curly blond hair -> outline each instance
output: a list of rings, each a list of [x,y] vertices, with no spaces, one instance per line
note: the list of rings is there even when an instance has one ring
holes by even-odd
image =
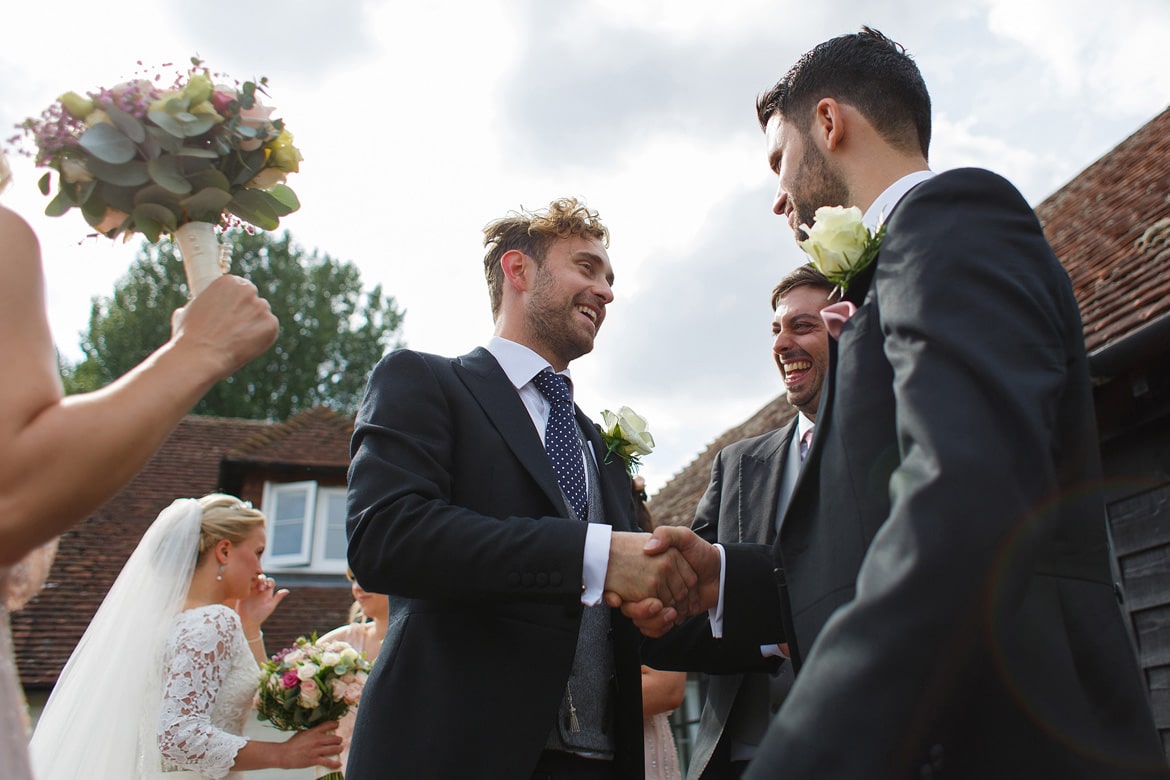
[[[501,259],[507,251],[517,250],[532,257],[538,265],[543,262],[548,248],[553,241],[578,236],[597,239],[609,247],[609,232],[596,211],[591,210],[576,198],[560,198],[551,202],[547,209],[536,211],[522,210],[509,212],[506,216],[490,223],[484,229],[484,245],[487,249],[484,259],[484,268],[490,296],[493,319],[497,318],[503,295],[503,275]]]

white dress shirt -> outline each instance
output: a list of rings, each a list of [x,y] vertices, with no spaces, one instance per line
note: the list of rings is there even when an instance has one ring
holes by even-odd
[[[494,336],[484,346],[495,358],[517,391],[532,420],[542,444],[550,410],[550,403],[532,382],[532,378],[542,370],[551,370],[551,365],[542,357],[524,345]],[[612,529],[611,525],[589,522],[587,530],[584,552],[581,601],[586,607],[601,603],[607,571]],[[567,369],[560,374],[567,378],[571,395],[573,388],[570,372]],[[588,491],[597,487],[588,483],[589,469],[585,469]],[[590,442],[590,455],[597,461]]]

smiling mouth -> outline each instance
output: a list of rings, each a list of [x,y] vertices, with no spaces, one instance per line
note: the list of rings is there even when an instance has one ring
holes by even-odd
[[[580,313],[587,317],[596,326],[598,322],[598,312],[589,307],[579,305],[574,308]]]
[[[805,360],[795,360],[780,363],[784,373],[784,377],[786,384],[792,384],[803,378],[805,374],[811,370],[812,366],[811,361]]]

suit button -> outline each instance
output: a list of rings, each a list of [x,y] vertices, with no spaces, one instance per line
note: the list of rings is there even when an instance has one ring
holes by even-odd
[[[507,577],[507,582],[510,587],[518,587],[520,584],[520,577],[519,573],[515,572],[510,572]]]
[[[552,572],[548,575],[549,577],[549,584],[555,587],[561,585],[563,578],[561,572]]]
[[[521,582],[522,586],[526,588],[531,587],[534,581],[534,577],[532,573],[524,573],[521,578]]]
[[[536,575],[536,582],[537,586],[542,588],[548,586],[549,578],[548,574],[541,572]]]

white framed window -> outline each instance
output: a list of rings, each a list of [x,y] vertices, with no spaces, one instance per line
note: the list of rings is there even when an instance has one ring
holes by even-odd
[[[308,571],[326,573],[344,573],[347,563],[346,552],[347,542],[345,529],[346,511],[346,487],[321,487],[314,480],[289,483],[266,483],[264,489],[263,510],[268,520],[268,539],[264,556],[266,567],[274,569],[297,568]]]

